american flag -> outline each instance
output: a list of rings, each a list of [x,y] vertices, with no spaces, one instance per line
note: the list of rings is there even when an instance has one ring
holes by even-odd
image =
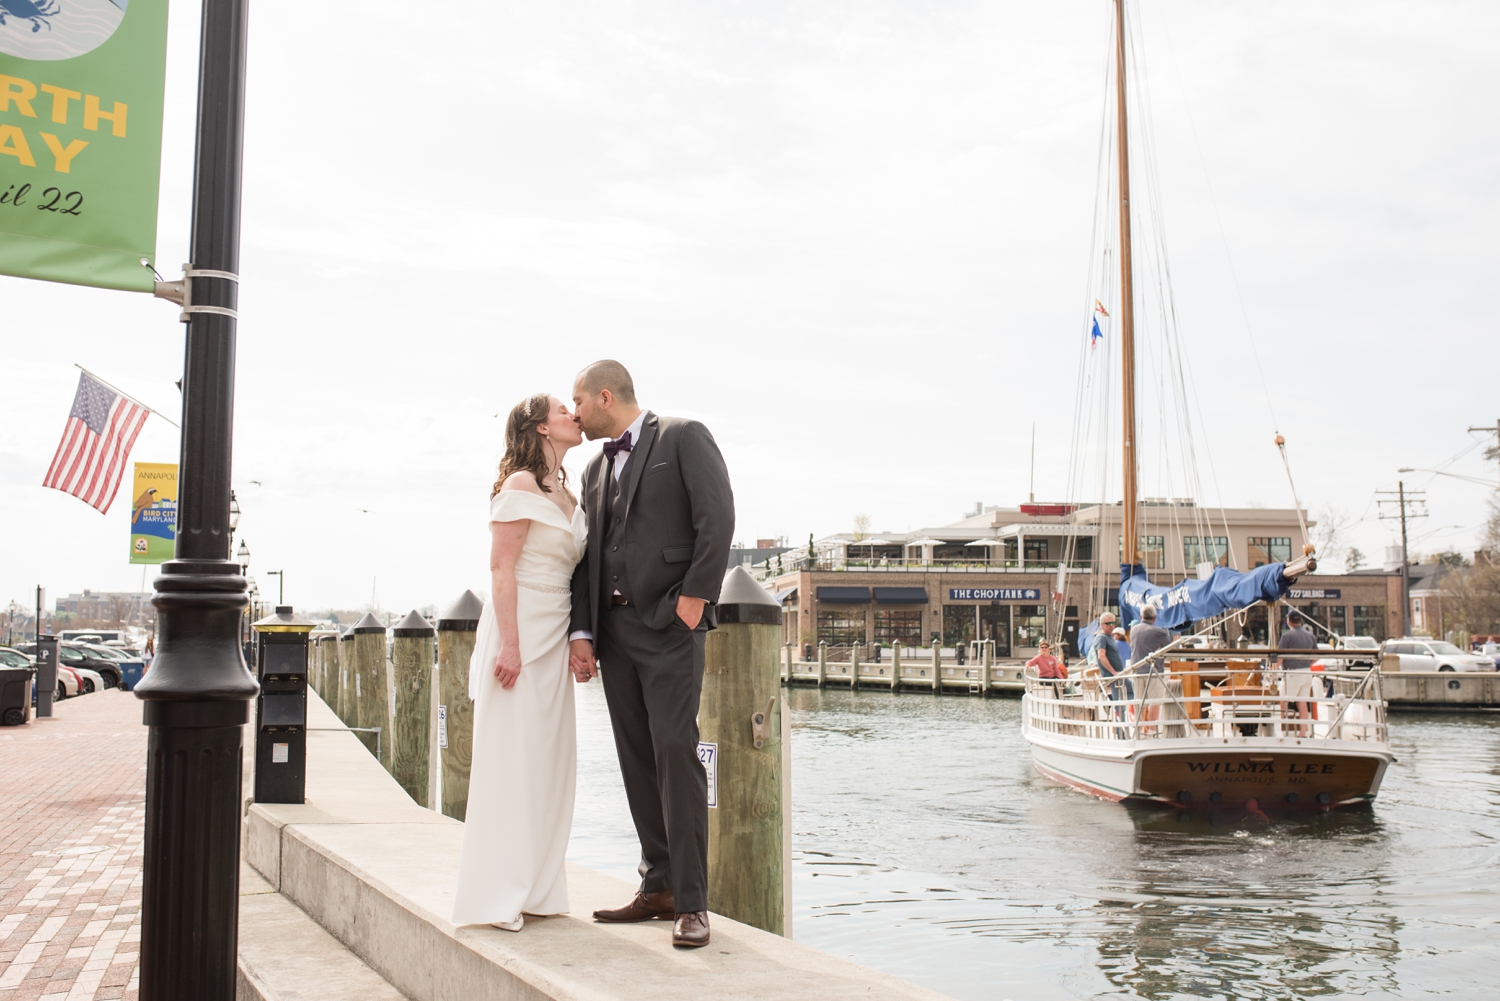
[[[74,402],[57,451],[42,485],[72,494],[105,514],[116,495],[129,453],[150,411],[142,405],[105,385],[87,372],[82,372]]]

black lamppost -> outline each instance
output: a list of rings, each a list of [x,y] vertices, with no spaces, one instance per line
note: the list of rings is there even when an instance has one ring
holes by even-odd
[[[151,670],[136,688],[149,729],[140,968],[140,1001],[231,1001],[235,998],[242,728],[258,686],[243,661],[239,638],[247,586],[239,565],[230,559],[231,471],[239,251],[247,0],[203,0],[190,262],[192,270],[185,343],[178,525],[175,559],[162,565],[153,602],[159,616],[159,649]]]
[[[285,604],[284,597],[284,570],[278,570],[276,571],[265,571],[266,576],[274,575],[278,576],[278,605]]]

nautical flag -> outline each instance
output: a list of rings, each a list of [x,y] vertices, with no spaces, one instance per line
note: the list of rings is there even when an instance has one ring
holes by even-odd
[[[84,371],[80,378],[73,405],[58,448],[42,486],[58,489],[78,497],[103,513],[107,512],[117,492],[130,450],[150,411],[143,405],[117,392]]]
[[[1108,318],[1109,316],[1107,311],[1100,301],[1096,299],[1095,304],[1095,312]]]
[[[1103,336],[1096,316],[1092,321],[1092,325],[1090,339],[1090,347],[1094,346]]]

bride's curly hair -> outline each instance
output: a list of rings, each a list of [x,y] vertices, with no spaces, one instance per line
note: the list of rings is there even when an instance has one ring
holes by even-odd
[[[504,482],[513,473],[523,470],[531,472],[542,492],[552,492],[545,481],[548,471],[547,450],[551,447],[549,440],[537,432],[537,428],[549,419],[552,400],[550,394],[542,393],[524,399],[511,410],[506,423],[505,438],[506,450],[499,466],[498,477],[492,489],[491,498],[499,493]],[[558,481],[564,492],[571,496],[566,485],[567,477],[566,470],[559,465],[557,471]]]

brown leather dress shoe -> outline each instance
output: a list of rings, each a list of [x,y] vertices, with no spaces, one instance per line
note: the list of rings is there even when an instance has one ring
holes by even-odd
[[[674,915],[673,895],[671,889],[657,892],[638,891],[631,901],[621,908],[613,909],[602,909],[592,912],[595,921],[607,923],[627,923],[651,920],[671,920]]]
[[[708,919],[706,911],[679,913],[675,919],[672,943],[675,947],[696,948],[706,946],[710,940]]]

